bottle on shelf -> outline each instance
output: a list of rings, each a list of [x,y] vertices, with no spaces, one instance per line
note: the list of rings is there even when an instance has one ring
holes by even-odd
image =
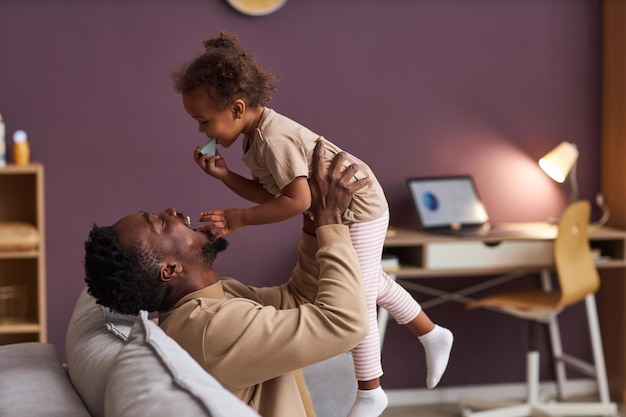
[[[13,135],[13,139],[14,143],[13,148],[13,162],[17,165],[27,165],[30,161],[30,149],[28,141],[26,132],[22,130],[17,130]]]

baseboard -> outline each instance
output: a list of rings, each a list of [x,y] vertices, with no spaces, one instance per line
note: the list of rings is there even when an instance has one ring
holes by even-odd
[[[510,384],[474,385],[450,387],[439,387],[432,390],[424,389],[386,389],[389,399],[389,406],[402,406],[456,403],[462,397],[473,397],[497,400],[523,400],[525,393],[525,383],[512,383]],[[597,386],[593,380],[585,379],[572,379],[567,382],[568,396],[588,396],[597,394]],[[557,392],[555,380],[540,383],[540,390],[542,395],[555,396]]]

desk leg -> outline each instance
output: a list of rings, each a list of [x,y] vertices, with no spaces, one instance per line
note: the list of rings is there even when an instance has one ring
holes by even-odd
[[[378,319],[378,324],[380,343],[380,348],[382,352],[383,344],[386,332],[386,330],[389,318],[389,312],[383,308],[379,306],[377,311]],[[394,281],[398,280],[397,279],[396,275],[392,273],[388,273],[389,278]]]

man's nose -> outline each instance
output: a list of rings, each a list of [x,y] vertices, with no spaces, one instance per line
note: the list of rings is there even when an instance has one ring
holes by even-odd
[[[168,207],[164,212],[166,215],[173,216],[173,217],[177,215],[177,211],[175,207]]]

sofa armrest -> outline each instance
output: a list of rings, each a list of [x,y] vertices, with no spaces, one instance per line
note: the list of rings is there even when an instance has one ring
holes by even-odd
[[[25,416],[34,417],[90,417],[89,413],[70,381],[66,371],[59,361],[56,351],[51,344],[30,342],[32,343],[20,343],[0,346],[0,414],[4,417],[21,417]]]

